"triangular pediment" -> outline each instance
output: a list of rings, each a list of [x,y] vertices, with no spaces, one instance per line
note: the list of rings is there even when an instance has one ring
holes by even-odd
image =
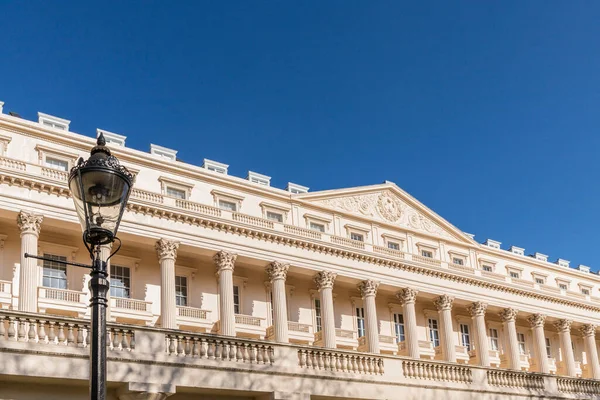
[[[345,189],[331,190],[303,194],[295,197],[313,205],[330,209],[397,226],[406,230],[420,232],[427,235],[470,244],[475,244],[474,240],[394,184],[389,182],[385,184]]]

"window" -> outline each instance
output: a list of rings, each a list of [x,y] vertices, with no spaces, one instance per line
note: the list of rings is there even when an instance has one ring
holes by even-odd
[[[202,167],[210,171],[211,171],[222,174],[227,175],[228,171],[228,167],[229,165],[214,161],[206,159],[204,159],[204,163],[203,163]]]
[[[219,200],[218,204],[220,209],[229,211],[236,212],[237,210],[237,205],[236,203],[224,200]]]
[[[436,319],[429,318],[428,320],[429,338],[432,343],[434,347],[438,347],[440,345],[439,332],[438,324],[438,320]]]
[[[350,234],[350,239],[353,240],[363,242],[364,240],[364,235],[358,233],[352,232]]]
[[[50,121],[44,120],[43,123],[43,125],[48,126],[53,128],[62,130],[66,130],[66,126],[62,124],[56,123]]]
[[[498,333],[497,329],[493,328],[490,328],[489,331],[490,345],[490,349],[496,351],[500,350],[499,349],[499,344]]]
[[[130,298],[130,268],[116,265],[111,265],[110,280],[110,295],[115,297],[126,298]]]
[[[316,331],[318,332],[322,330],[322,321],[321,306],[320,299],[314,299],[315,318],[316,326]]]
[[[176,188],[167,186],[166,191],[166,195],[172,197],[180,199],[186,199],[186,191],[181,189]]]
[[[69,167],[69,165],[68,161],[48,156],[47,156],[45,160],[45,166],[59,170],[64,171],[68,171]]]
[[[357,307],[356,310],[357,325],[357,329],[358,337],[362,337],[365,336],[365,325],[364,312],[364,308],[360,307],[361,308]]]
[[[493,272],[493,267],[490,265],[482,265],[482,270],[486,272]]]
[[[389,249],[396,250],[400,251],[400,244],[396,242],[387,241],[387,246]]]
[[[45,287],[61,289],[67,289],[67,284],[66,265],[55,261],[43,260],[43,286]],[[62,256],[58,256],[49,254],[44,254],[44,257],[54,260],[62,261],[66,262],[67,258]]]
[[[288,182],[286,189],[288,191],[293,194],[307,193],[309,189],[309,188],[304,186]]]
[[[235,285],[233,287],[234,307],[234,314],[240,314],[241,312],[240,293],[239,286]]]
[[[269,211],[267,211],[266,214],[266,218],[269,220],[282,223],[283,221],[283,215],[280,213]]]
[[[253,172],[249,170],[247,179],[251,182],[257,184],[266,186],[270,186],[270,181],[271,177]]]
[[[396,339],[398,343],[405,341],[405,336],[404,323],[403,314],[396,313],[395,312],[393,316],[394,318],[394,330]]]
[[[464,260],[460,258],[454,257],[453,256],[452,262],[453,264],[463,266],[464,264]]]
[[[526,354],[526,348],[525,339],[525,335],[522,333],[517,333],[517,335],[519,350],[520,354]]]
[[[429,258],[433,258],[433,255],[432,251],[426,250],[421,250],[421,256],[424,257]]]
[[[39,112],[38,113],[38,123],[42,124],[42,125],[56,129],[69,131],[69,126],[71,121],[51,115]]]
[[[590,290],[587,288],[581,288],[581,292],[582,294],[588,296],[586,295],[590,295]]]
[[[551,358],[551,345],[550,338],[545,338],[545,342],[546,352],[548,358]]]
[[[568,290],[568,285],[564,283],[559,283],[559,285],[558,285],[561,290]]]
[[[471,350],[470,334],[469,330],[469,326],[466,324],[460,324],[460,331],[461,345],[467,348],[467,350]]]
[[[545,283],[545,279],[541,278],[537,277],[539,278],[535,278],[535,282],[540,285],[546,284]]]
[[[321,232],[325,232],[325,225],[323,224],[312,222],[309,223],[309,227],[312,231],[313,230]]]
[[[176,306],[187,306],[187,292],[188,294],[187,285],[187,277],[183,276],[176,276],[175,279],[176,301]]]
[[[511,278],[518,279],[520,278],[520,273],[515,271],[510,271],[509,273]]]
[[[150,152],[151,154],[160,158],[172,161],[176,161],[176,159],[177,151],[172,149],[166,148],[158,145],[152,144],[149,146],[151,147]]]

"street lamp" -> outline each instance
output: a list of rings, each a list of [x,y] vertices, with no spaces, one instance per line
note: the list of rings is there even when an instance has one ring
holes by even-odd
[[[128,200],[134,176],[111,154],[101,133],[87,160],[79,159],[77,165],[71,169],[68,182],[75,206],[83,231],[83,240],[92,260],[92,266],[76,263],[57,261],[63,264],[91,268],[89,286],[91,294],[91,320],[90,369],[90,399],[95,400],[106,400],[106,321],[107,295],[109,285],[106,260],[101,259],[101,246],[118,241],[120,246],[107,258],[112,257],[121,247],[120,241],[116,236],[119,225]],[[25,253],[25,256],[44,260],[44,257],[32,256]]]

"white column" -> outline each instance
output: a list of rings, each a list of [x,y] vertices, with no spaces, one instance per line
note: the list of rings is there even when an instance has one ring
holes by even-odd
[[[285,285],[287,273],[289,268],[289,264],[285,264],[280,262],[274,261],[266,267],[266,271],[269,277],[272,292],[273,322],[276,342],[285,343],[289,343],[288,330],[287,302],[286,295],[286,290]]]
[[[323,346],[327,348],[336,348],[336,342],[335,321],[332,289],[337,274],[329,271],[321,271],[314,277],[314,281],[317,286],[320,296],[321,309],[322,327]]]
[[[217,274],[219,282],[220,329],[220,333],[229,336],[236,336],[234,304],[233,287],[233,272],[237,255],[224,251],[220,251],[213,257],[217,270]]]
[[[41,227],[43,216],[22,211],[17,216],[17,224],[20,230],[21,243],[20,266],[19,289],[19,301],[18,305],[19,311],[33,312],[37,312],[37,291],[39,283],[39,279],[38,260],[33,258],[25,258],[23,254],[27,253],[33,255],[37,255],[38,249],[38,239]]]
[[[179,242],[161,238],[156,242],[155,247],[160,265],[161,275],[161,325],[163,328],[174,329],[178,328],[177,321],[176,294],[175,291],[175,264]]]
[[[516,319],[518,312],[516,309],[510,308],[506,308],[499,314],[502,320],[507,344],[507,353],[510,369],[521,370],[520,359],[520,354],[516,329]]]
[[[596,326],[592,324],[585,324],[580,328],[580,332],[584,339],[584,344],[587,360],[588,365],[590,370],[590,374],[589,378],[600,379],[600,367],[598,358],[598,354],[596,346],[595,336]]]
[[[546,373],[550,373],[547,353],[546,348],[544,328],[546,316],[542,314],[532,314],[528,319],[533,333],[534,351],[534,355],[537,366],[537,372]]]
[[[434,304],[438,311],[440,318],[441,332],[440,339],[442,350],[442,354],[445,361],[456,362],[456,348],[455,337],[453,329],[451,311],[454,298],[444,294],[435,299]]]
[[[379,334],[376,304],[376,295],[379,284],[379,282],[372,280],[363,280],[358,285],[365,309],[365,320],[366,340],[368,351],[372,353],[380,353],[379,344]]]
[[[575,363],[570,332],[572,321],[565,319],[561,319],[553,323],[559,334],[560,345],[561,351],[563,358],[563,363],[565,363],[567,376],[576,377]]]
[[[403,314],[406,346],[408,351],[408,356],[413,358],[420,359],[420,354],[415,307],[416,297],[419,291],[408,287],[400,290],[396,295],[397,299],[401,302],[403,309]]]
[[[478,364],[485,367],[489,367],[490,363],[488,339],[485,323],[485,315],[487,308],[487,304],[479,301],[473,303],[467,308],[472,317],[474,331],[476,352]]]

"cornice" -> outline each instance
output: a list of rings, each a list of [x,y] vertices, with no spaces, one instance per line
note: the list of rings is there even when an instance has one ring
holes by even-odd
[[[406,271],[423,275],[498,291],[575,307],[600,313],[600,306],[572,301],[514,287],[507,284],[502,285],[496,282],[489,281],[482,277],[466,276],[457,271],[443,270],[392,259],[389,257],[338,247],[329,243],[317,243],[283,234],[279,232],[271,232],[257,228],[244,226],[236,226],[232,221],[190,213],[163,205],[149,204],[131,198],[127,206],[128,211],[182,222],[206,228],[299,248],[318,252],[324,254]],[[6,183],[45,193],[54,194],[65,197],[71,197],[68,188],[58,183],[51,184],[37,181],[28,176],[11,176],[0,169],[0,183]],[[41,179],[36,175],[34,179]]]

